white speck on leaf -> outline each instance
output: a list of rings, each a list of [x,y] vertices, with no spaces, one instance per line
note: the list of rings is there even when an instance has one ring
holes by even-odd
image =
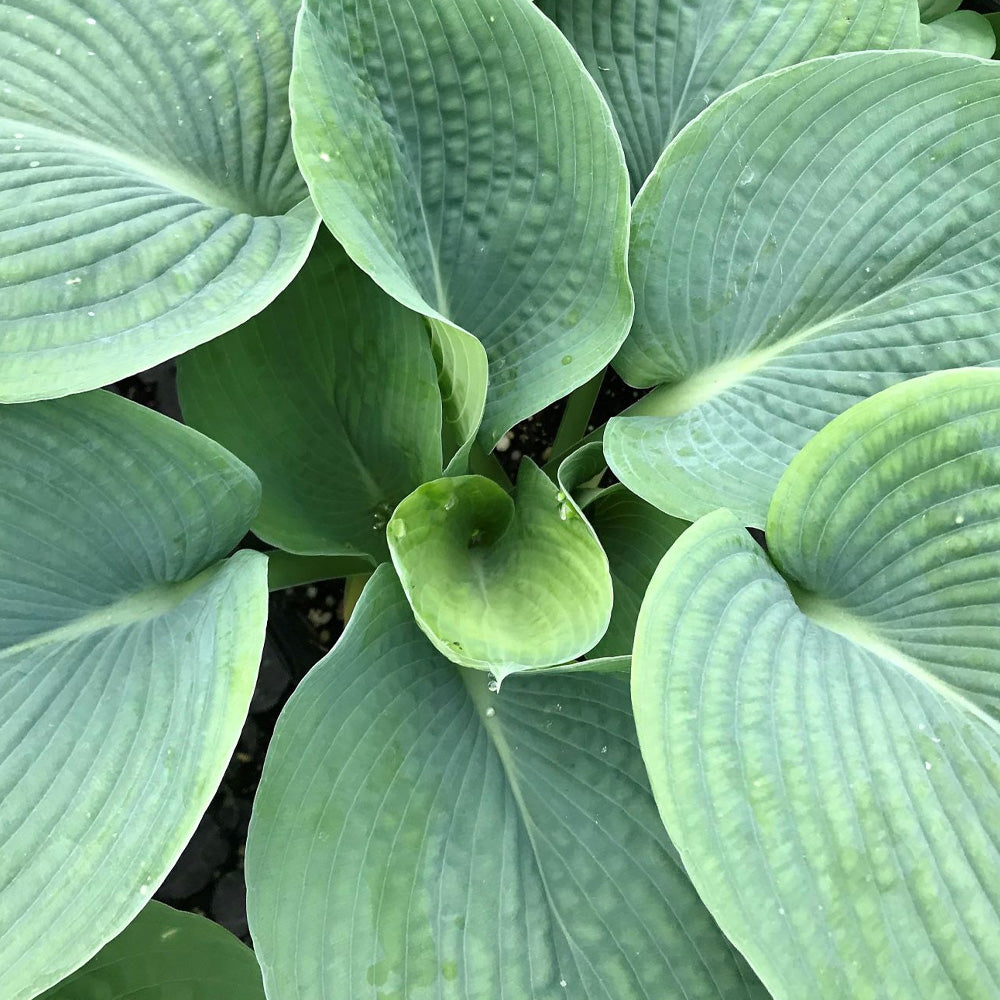
[[[494,707],[488,707],[485,714],[489,718],[493,718],[496,713]]]
[[[83,278],[78,276],[73,278],[66,280],[65,284],[71,286],[80,284]]]
[[[34,160],[29,162],[29,167],[33,167],[32,168],[40,166],[40,161]]]
[[[89,25],[93,26],[97,24],[97,20],[91,17],[87,17],[85,22]]]
[[[965,520],[964,515],[958,514],[953,521],[957,525],[962,525]]]
[[[330,162],[330,155],[325,152],[321,152],[319,155],[320,160],[324,162]]]
[[[924,764],[925,770],[929,772],[932,768],[932,764],[928,761],[924,761]]]

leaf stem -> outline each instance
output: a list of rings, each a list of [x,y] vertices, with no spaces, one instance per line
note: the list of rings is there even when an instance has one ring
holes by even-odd
[[[478,442],[474,442],[471,447],[469,455],[469,464],[470,472],[489,478],[498,484],[508,493],[512,490],[513,484],[497,458],[492,452],[486,452]]]
[[[564,412],[552,444],[552,454],[556,455],[570,452],[585,434],[607,369],[603,369],[586,383],[575,390],[569,395]]]
[[[372,575],[372,570],[349,576],[345,584],[345,593],[343,601],[342,617],[345,625],[349,622],[352,615],[365,586]]]
[[[371,563],[363,557],[345,555],[321,556],[298,555],[278,549],[272,549],[266,553],[268,557],[268,587],[271,592],[324,580],[351,577],[358,573],[371,573]]]

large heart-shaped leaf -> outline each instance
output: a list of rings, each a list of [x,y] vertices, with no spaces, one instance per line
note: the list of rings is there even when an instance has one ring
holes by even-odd
[[[352,256],[383,288],[405,305],[458,334],[466,330],[482,341],[489,359],[489,391],[481,439],[488,448],[512,425],[588,380],[611,359],[626,334],[633,307],[624,264],[629,222],[628,185],[621,148],[606,104],[563,36],[528,0],[306,0],[298,26],[292,82],[293,136],[301,167],[324,220]]]
[[[40,1000],[182,1000],[264,1000],[260,969],[252,952],[226,930],[206,918],[178,911],[152,901],[119,936],[110,942],[88,963],[57,986],[43,994]]]
[[[499,680],[519,669],[557,664],[579,656],[594,646],[606,631],[611,613],[613,590],[606,557],[592,529],[573,499],[551,482],[529,458],[520,465],[516,492],[513,498],[496,483],[481,476],[448,477],[421,486],[397,506],[388,527],[389,549],[417,621],[437,648],[456,663],[491,670]]]
[[[622,140],[634,192],[639,190],[669,140],[722,93],[763,74],[811,58],[846,51],[889,48],[918,48],[921,43],[919,12],[915,0],[799,0],[773,0],[766,5],[754,0],[541,0],[537,5],[556,22],[574,46],[609,103]]]
[[[300,267],[315,232],[316,215],[294,161],[286,102],[296,0],[202,0],[197,4],[135,0],[8,0],[0,5],[0,50],[3,54],[0,123],[0,401],[51,397],[93,388],[153,365],[235,327],[269,303]]]
[[[261,479],[264,497],[253,529],[262,538],[289,551],[310,554],[364,554],[375,563],[388,558],[384,528],[397,503],[423,482],[439,477],[442,471],[441,400],[431,343],[424,319],[390,299],[355,266],[331,236],[323,234],[303,271],[272,307],[240,329],[187,355],[179,365],[179,387],[185,418],[247,462]]]
[[[774,565],[728,512],[709,514],[680,538],[654,576],[640,615],[633,660],[633,695],[641,744],[662,817],[702,898],[778,1000],[907,997],[916,1000],[993,1000],[1000,979],[1000,626],[1000,372],[971,369],[935,374],[894,387],[852,408],[817,435],[788,468],[770,509],[767,538]]]
[[[254,809],[247,854],[250,923],[269,996],[289,1000],[332,996],[363,1000],[566,1000],[697,1000],[762,1000],[766,995],[723,938],[690,886],[658,821],[637,749],[625,679],[593,675],[511,678],[496,695],[481,673],[457,667],[438,654],[414,624],[407,602],[388,565],[370,580],[339,645],[309,673],[279,718]]]
[[[854,402],[902,379],[944,368],[1000,361],[1000,241],[996,216],[1000,186],[1000,132],[996,127],[1000,66],[974,58],[915,52],[842,54],[812,61],[752,82],[716,102],[671,143],[636,203],[631,268],[637,299],[636,326],[615,364],[629,382],[660,387],[639,402],[636,415],[611,421],[605,439],[607,459],[626,486],[671,514],[691,519],[723,505],[749,524],[762,526],[770,497],[786,465],[812,434]]]
[[[217,787],[241,729],[253,690],[263,640],[267,606],[266,557],[245,551],[223,560],[245,532],[255,512],[260,488],[249,469],[198,433],[121,398],[100,392],[55,401],[0,407],[0,825],[0,997],[27,1000],[81,965],[138,913],[182,850]]]

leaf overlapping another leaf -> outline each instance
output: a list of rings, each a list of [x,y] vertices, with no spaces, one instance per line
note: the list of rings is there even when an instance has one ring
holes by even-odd
[[[389,566],[382,566],[370,580],[340,643],[305,679],[279,718],[254,810],[247,852],[250,922],[269,994],[287,1000],[306,1000],[329,993],[364,1000],[494,1000],[501,995],[537,1000],[657,1000],[665,996],[696,1000],[765,1000],[766,994],[718,930],[694,893],[656,816],[637,749],[625,679],[583,675],[509,678],[495,694],[482,673],[454,666],[436,651],[413,622],[411,610]]]
[[[920,46],[919,13],[915,0],[866,0],[845,5],[842,0],[782,0],[765,4],[752,0],[539,0],[539,6],[562,29],[574,46],[611,107],[625,151],[634,194],[638,192],[668,142],[722,93],[768,72],[812,58],[839,52],[888,48],[916,48]]]
[[[205,0],[198,4],[113,0],[15,0],[0,5],[0,47],[4,58],[0,108],[0,400],[5,402],[54,397],[97,387],[150,367],[235,327],[268,304],[297,272],[315,235],[317,218],[294,160],[286,98],[296,0]]]
[[[87,964],[41,996],[38,1000],[129,1000],[141,996],[150,1000],[264,1000],[261,973],[252,951],[217,924],[203,917],[177,911],[152,901],[121,934],[109,943]]]
[[[990,1000],[1000,985],[1000,889],[996,877],[1000,840],[1000,372],[973,369],[938,373],[897,385],[851,408],[812,439],[784,474],[767,518],[770,560],[727,511],[707,515],[682,536],[656,572],[640,614],[633,659],[633,696],[641,745],[662,817],[702,898],[776,999],[909,996],[921,1000]]]
[[[267,611],[266,558],[246,551],[224,559],[246,531],[257,505],[260,487],[248,469],[207,438],[109,393],[91,393],[65,399],[0,408],[0,521],[5,526],[0,541],[0,994],[7,1000],[28,1000],[81,965],[133,918],[173,865],[212,798],[241,731],[255,682]]]
[[[293,137],[300,164],[323,219],[357,263],[402,304],[429,317],[442,344],[440,358],[459,362],[447,376],[455,390],[459,445],[479,416],[483,386],[477,363],[469,366],[469,333],[481,341],[489,361],[489,385],[479,442],[488,450],[509,427],[588,380],[608,363],[624,338],[633,312],[625,261],[629,222],[627,179],[621,148],[606,104],[565,39],[529,0],[307,0],[299,17],[292,79]],[[471,367],[475,392],[461,385],[464,370]]]
[[[1000,285],[1000,249],[996,221],[996,196],[1000,183],[1000,65],[968,57],[903,51],[836,55],[811,61],[751,82],[720,99],[670,144],[636,203],[629,265],[637,299],[636,323],[615,364],[625,379],[636,385],[657,386],[632,413],[611,420],[605,438],[607,460],[626,485],[667,512],[690,519],[725,505],[749,525],[762,526],[770,496],[792,457],[815,432],[853,403],[898,381],[939,369],[1000,362],[997,289]]]

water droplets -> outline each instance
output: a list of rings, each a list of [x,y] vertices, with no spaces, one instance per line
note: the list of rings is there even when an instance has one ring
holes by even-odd
[[[495,717],[496,713],[495,709],[491,706],[486,709],[485,714],[487,718],[491,718]]]
[[[394,508],[388,503],[380,503],[372,512],[372,527],[373,531],[380,531],[385,530]]]
[[[755,179],[755,172],[751,167],[747,166],[741,173],[738,179],[738,184],[742,187],[751,184]]]
[[[924,761],[924,767],[927,772],[929,772],[932,770],[932,766],[931,762],[927,761]]]
[[[34,160],[29,162],[29,167],[34,168],[40,166],[40,161],[36,160]]]
[[[954,520],[954,524],[959,526],[965,523],[965,518],[963,514],[960,513],[955,516]]]
[[[560,363],[564,366],[571,364],[573,360],[573,356],[569,354],[563,356]]]
[[[494,677],[491,677],[488,682],[487,686],[488,690],[492,693],[498,693],[500,689],[500,681]]]
[[[94,27],[97,23],[96,19],[92,17],[89,17],[84,20],[86,24]]]
[[[446,511],[451,511],[456,507],[457,503],[457,496],[453,493],[449,495],[449,496],[443,506]]]

